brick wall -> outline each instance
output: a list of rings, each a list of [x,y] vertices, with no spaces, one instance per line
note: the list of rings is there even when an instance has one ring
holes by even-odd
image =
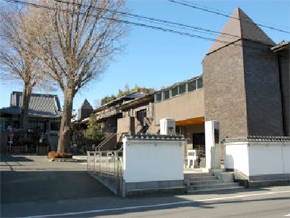
[[[270,51],[270,47],[262,44],[243,40],[243,46],[229,45],[206,56],[203,62],[205,109],[205,121],[216,120],[220,122],[221,140],[226,137],[244,137],[250,135],[283,135],[281,93],[279,79],[279,72],[278,59],[276,54]]]
[[[281,74],[280,72],[281,79],[280,77],[281,83],[282,92],[283,104],[283,109],[284,130],[284,134],[290,136],[290,77],[289,66],[290,64],[289,49],[278,54],[280,55],[279,59],[280,68]]]
[[[248,135],[247,124],[246,95],[245,97],[244,69],[243,54],[242,47],[237,45],[230,45],[206,56],[203,62],[204,92],[205,112],[205,121],[216,120],[220,122],[220,136],[221,140],[226,137],[242,137]]]
[[[244,59],[245,81],[247,103],[248,135],[283,135],[282,113],[281,96],[279,77],[279,70],[277,54],[272,52],[269,46],[248,41],[244,41]]]

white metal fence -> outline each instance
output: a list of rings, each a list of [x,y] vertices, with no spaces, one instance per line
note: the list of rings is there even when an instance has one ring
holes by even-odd
[[[88,172],[101,174],[102,175],[112,176],[116,176],[120,177],[122,174],[122,151],[87,151],[87,168]]]
[[[123,152],[121,151],[87,151],[87,170],[91,175],[95,177],[106,186],[113,192],[118,195],[120,195],[122,191],[123,169],[122,171],[123,161]]]

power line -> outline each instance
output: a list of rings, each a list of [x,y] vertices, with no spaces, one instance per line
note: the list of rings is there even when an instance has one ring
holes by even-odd
[[[130,13],[107,9],[108,8],[103,8],[77,3],[72,3],[67,1],[61,0],[53,0],[57,2],[69,4],[86,7],[92,7],[98,10],[103,10],[116,13],[143,21],[145,20],[150,22],[157,23],[161,23],[166,25],[167,26],[172,26],[183,29],[188,29],[186,28],[192,29],[195,31],[203,31],[208,33],[221,35],[226,38],[230,36],[232,40],[234,36],[237,39],[230,41],[226,41],[219,39],[215,39],[207,37],[197,35],[185,32],[182,32],[174,30],[161,27],[152,26],[147,24],[142,24],[124,20],[114,20],[120,22],[121,22],[132,25],[145,27],[166,32],[176,33],[176,34],[188,36],[194,38],[204,39],[206,40],[220,42],[226,44],[232,44],[236,46],[242,46],[241,44],[237,44],[240,38],[240,36],[234,35],[229,33],[219,32],[199,27],[193,26],[188,25],[174,22],[162,20],[160,19],[143,16]],[[256,49],[255,47],[243,45],[245,47]],[[231,18],[231,17],[232,16],[223,14],[223,15],[228,17]],[[252,23],[251,21],[246,20],[244,21]],[[222,13],[220,12],[215,12],[217,13],[222,15]],[[238,18],[234,19],[240,20],[242,20]],[[209,8],[208,11],[210,11]]]
[[[173,0],[167,0],[173,3],[178,4],[192,8],[208,12],[209,13],[211,13],[222,16],[229,18],[237,19],[238,20],[242,20],[242,19],[235,17],[231,17],[233,16],[223,13],[222,13],[217,10],[209,9],[203,6],[199,6],[193,3],[189,3],[185,1]],[[273,30],[285,33],[290,33],[290,32],[285,30],[279,29],[271,26],[263,25],[265,24],[256,23],[256,25]],[[242,21],[249,22],[251,21],[245,20]]]
[[[212,41],[217,41],[214,38],[206,37],[194,34],[188,32],[184,32],[167,28],[158,26],[148,25],[150,24],[139,23],[131,21],[126,20],[102,17],[102,18],[106,19],[110,19],[115,21],[117,22],[124,23],[130,25],[142,27],[149,28],[166,32],[169,32],[194,38],[197,38]],[[170,25],[174,25],[180,28],[185,27],[193,29],[197,29],[199,27],[194,27],[187,25],[163,20],[136,15],[124,12],[115,11],[113,12],[119,13],[125,15],[129,15],[138,18],[146,19],[155,22],[159,22]],[[39,8],[43,8],[51,10],[60,10],[60,9],[45,5],[42,5],[34,3],[18,0],[6,0],[7,2],[16,3],[33,6],[34,7]],[[210,30],[199,28],[202,29],[202,30],[218,34],[218,32]],[[93,7],[99,10],[102,10],[113,11],[111,10],[97,7]],[[68,2],[58,0],[54,0],[62,3],[70,3]],[[229,34],[223,34],[234,37],[239,37],[234,35]],[[223,43],[228,43],[228,41],[217,40]],[[89,15],[91,16],[95,16],[97,15],[91,14]],[[78,12],[82,15],[84,13]],[[66,11],[70,13],[72,12],[68,11]],[[63,8],[62,11],[64,11]]]
[[[180,31],[168,28],[141,23],[125,20],[113,18],[109,18],[102,16],[103,19],[108,19],[113,20],[116,22],[124,23],[124,24],[136,26],[141,27],[148,28],[165,32],[168,32],[193,38],[204,39],[204,40],[213,41],[219,42],[225,44],[232,44],[236,46],[240,46],[242,45],[236,43],[239,41],[239,37],[234,35],[229,34],[225,34],[219,33],[220,34],[230,36],[237,37],[237,39],[233,41],[225,41],[208,37],[206,37],[194,34],[188,32]],[[133,16],[142,19],[147,19],[150,21],[155,22],[159,22],[163,23],[168,26],[168,24],[173,24],[180,28],[181,27],[187,26],[193,28],[197,28],[195,27],[194,27],[178,23],[171,22],[153,18],[131,14],[129,13],[112,10],[98,7],[94,7],[95,9],[100,10],[105,10],[110,12],[114,12],[122,14],[126,16]],[[43,8],[56,11],[56,10],[60,11],[64,11],[68,13],[72,13],[71,11],[52,7],[50,6],[24,1],[18,0],[4,0],[11,3],[17,3],[21,4],[28,5],[38,8]],[[70,2],[66,2],[61,0],[53,0],[62,3],[71,4]],[[90,16],[97,16],[94,14],[87,14]],[[77,13],[81,14],[85,13],[79,12]],[[85,5],[79,4],[83,7]],[[249,47],[251,46],[245,46],[244,44],[244,47]],[[213,32],[214,31],[208,30],[209,31]]]
[[[167,26],[172,26],[183,29],[188,29],[200,32],[204,32],[214,34],[219,34],[227,36],[236,37],[238,38],[239,37],[228,33],[221,33],[217,31],[207,29],[199,27],[188,25],[170,21],[163,20],[161,19],[153,18],[126,12],[118,11],[113,11],[115,12],[122,15],[136,19],[143,21],[148,21],[152,23],[161,23],[166,25]],[[84,5],[79,3],[73,3],[61,0],[54,0],[54,1],[62,3],[71,4],[86,7],[88,7],[88,5]],[[98,7],[92,7],[98,10],[105,10],[111,12],[112,12],[112,10]]]

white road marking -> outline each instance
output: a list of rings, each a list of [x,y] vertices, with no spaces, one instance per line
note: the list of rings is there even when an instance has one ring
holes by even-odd
[[[103,209],[91,210],[75,212],[71,212],[55,214],[48,214],[32,216],[22,217],[20,218],[43,218],[48,217],[78,215],[94,213],[101,213],[113,211],[132,210],[140,209],[145,208],[152,208],[168,206],[177,205],[188,204],[196,202],[216,201],[221,200],[250,197],[257,196],[267,195],[271,195],[283,193],[290,193],[290,191],[277,191],[275,192],[270,192],[253,194],[241,195],[223,197],[217,198],[213,198],[197,200],[190,200],[175,202],[158,204],[150,205],[132,206],[128,207],[114,208]],[[286,215],[284,216],[290,216],[290,214]]]
[[[134,206],[129,207],[115,208],[104,209],[92,210],[76,212],[72,212],[56,214],[38,215],[34,216],[20,217],[21,218],[42,218],[47,217],[62,216],[77,215],[93,213],[98,213],[114,211],[128,210],[132,210],[146,208],[158,207],[176,205],[192,203],[192,201],[182,201],[180,202],[176,202],[160,204],[152,205]]]
[[[241,195],[232,196],[217,198],[204,199],[200,200],[195,200],[198,202],[213,201],[219,200],[223,200],[237,198],[251,197],[254,196],[268,195],[275,194],[283,193],[287,193],[289,192],[290,194],[290,191],[278,191],[274,192],[270,192],[262,193],[263,194],[259,193],[255,194]]]

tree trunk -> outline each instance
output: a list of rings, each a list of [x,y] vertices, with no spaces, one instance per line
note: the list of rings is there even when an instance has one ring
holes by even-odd
[[[62,115],[58,141],[57,152],[68,152],[69,147],[71,138],[70,137],[70,128],[72,113],[73,99],[74,93],[72,89],[68,88],[67,87],[64,91],[64,103]]]
[[[27,133],[29,125],[28,113],[30,100],[32,91],[32,88],[29,86],[25,85],[24,88],[24,90],[22,94],[22,98],[21,113],[21,123],[20,123],[22,130],[23,128],[24,133]]]

